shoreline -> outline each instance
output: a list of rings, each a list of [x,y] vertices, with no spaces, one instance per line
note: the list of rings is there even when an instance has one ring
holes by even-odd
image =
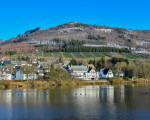
[[[115,81],[107,80],[93,80],[89,81],[81,80],[68,80],[52,81],[44,81],[30,80],[28,81],[0,81],[0,88],[3,89],[31,89],[35,88],[40,89],[40,88],[43,89],[50,88],[54,89],[59,87],[62,88],[74,88],[82,86],[93,85],[121,85],[138,84],[150,84],[150,80],[139,80],[127,81],[123,80],[119,81],[120,80]]]

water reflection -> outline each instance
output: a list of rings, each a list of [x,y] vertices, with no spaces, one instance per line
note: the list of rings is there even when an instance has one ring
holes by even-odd
[[[86,86],[78,88],[70,89],[48,89],[44,90],[40,89],[39,90],[35,89],[13,90],[0,90],[0,119],[84,119],[82,120],[91,119],[139,119],[143,118],[146,119],[150,117],[150,94],[146,95],[145,92],[146,91],[150,92],[150,87],[126,86],[122,85],[118,87],[110,86]]]

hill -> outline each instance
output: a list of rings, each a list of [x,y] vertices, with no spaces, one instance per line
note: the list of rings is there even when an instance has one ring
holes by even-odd
[[[102,26],[85,24],[77,22],[71,22],[69,23],[63,24],[58,26],[49,28],[48,29],[34,28],[36,29],[26,31],[23,35],[21,35],[19,34],[16,38],[12,38],[6,41],[2,42],[1,41],[1,46],[5,46],[6,44],[10,44],[15,43],[19,44],[23,42],[35,44],[44,44],[55,45],[59,42],[69,41],[73,39],[76,40],[83,41],[86,43],[98,44],[112,46],[121,45],[119,46],[135,47],[139,47],[146,48],[146,49],[150,48],[150,30],[135,30],[120,28],[111,27],[107,26]],[[28,48],[30,46],[29,44]]]

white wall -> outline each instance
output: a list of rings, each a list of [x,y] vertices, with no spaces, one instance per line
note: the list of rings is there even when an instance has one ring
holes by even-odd
[[[16,79],[14,80],[27,80],[27,76],[28,78],[28,80],[37,79],[39,79],[39,76],[36,74],[30,74],[26,75],[28,74],[24,74],[20,71],[17,71],[16,74]]]

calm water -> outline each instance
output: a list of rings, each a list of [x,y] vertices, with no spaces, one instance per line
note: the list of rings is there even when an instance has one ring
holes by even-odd
[[[38,89],[30,90],[0,90],[0,120],[6,120],[4,119],[15,120],[23,120],[21,119],[28,120],[48,120],[67,120],[65,119],[72,120],[97,120],[118,119],[124,120],[128,119],[135,120],[142,120],[140,119],[150,120],[150,87],[124,86],[117,87],[109,86],[87,86],[73,89],[66,89],[60,90],[62,89],[49,90],[51,89],[43,90],[36,90]]]

